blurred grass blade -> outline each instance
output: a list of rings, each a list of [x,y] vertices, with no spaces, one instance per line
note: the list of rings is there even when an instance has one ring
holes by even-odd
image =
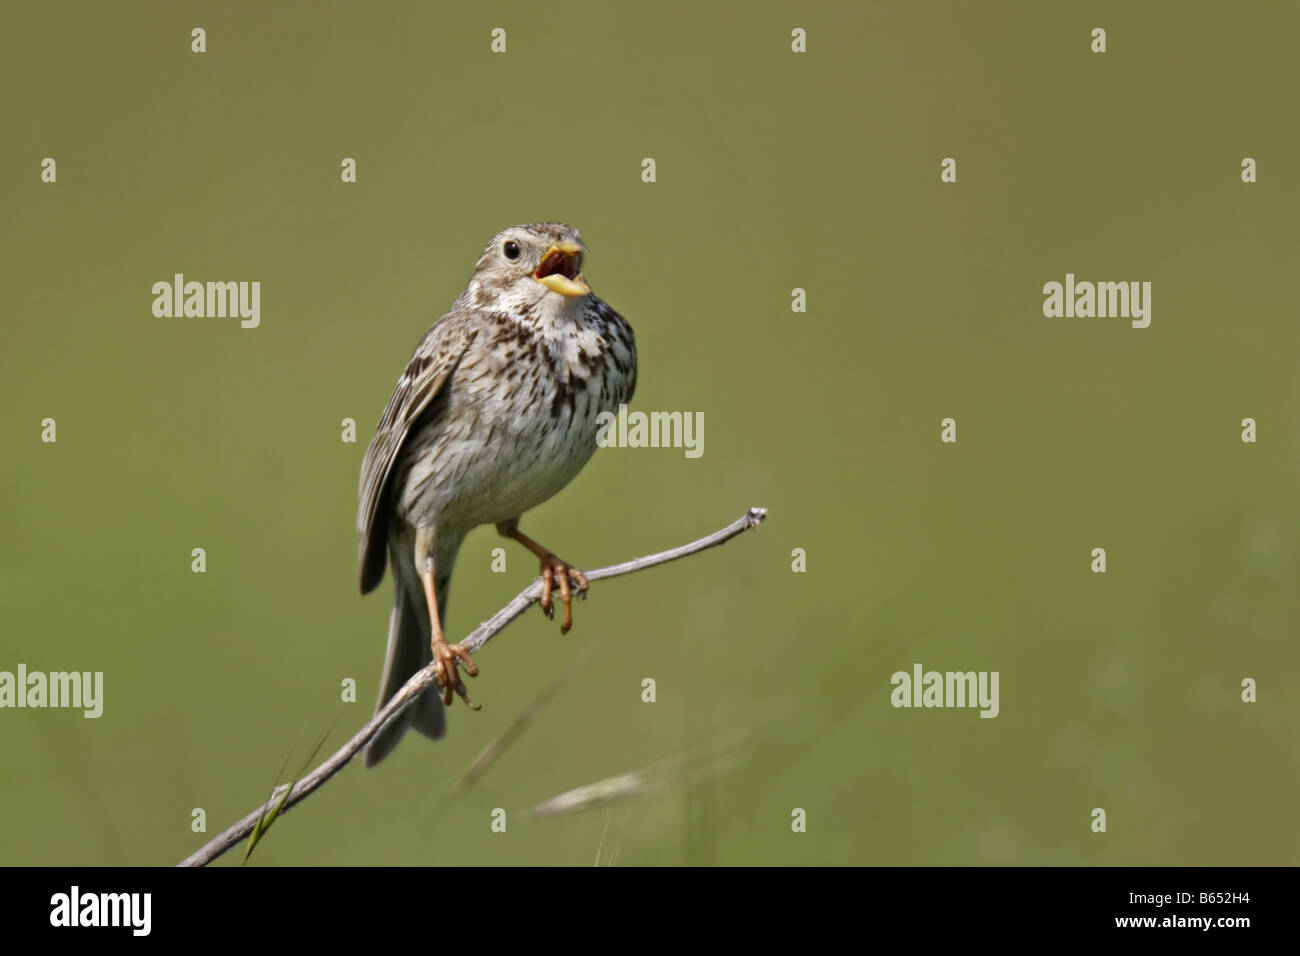
[[[453,792],[462,793],[479,780],[508,747],[514,742],[533,721],[541,709],[585,664],[594,650],[595,642],[589,640],[564,670],[508,725],[504,731],[484,748],[453,786]]]
[[[330,725],[318,738],[294,779],[289,784],[281,784],[272,790],[271,801],[280,793],[279,800],[263,812],[250,833],[249,840],[241,865],[246,865],[256,845],[274,823],[297,782],[304,776],[319,752],[332,733],[342,714],[341,710]],[[282,775],[289,760],[287,756],[278,775]]]
[[[643,796],[663,790],[667,784],[666,774],[660,769],[660,764],[653,764],[645,768],[611,777],[572,789],[542,802],[525,812],[529,819],[542,819],[602,807],[626,799]]]
[[[740,740],[733,739],[708,750],[678,755],[657,761],[641,769],[613,776],[563,792],[524,811],[525,818],[537,820],[606,806],[624,800],[646,796],[662,792],[672,785],[701,780],[733,769],[741,761]]]

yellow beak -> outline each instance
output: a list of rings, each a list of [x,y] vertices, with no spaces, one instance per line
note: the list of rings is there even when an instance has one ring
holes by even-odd
[[[578,270],[581,255],[586,252],[586,247],[577,241],[564,240],[551,246],[541,260],[534,277],[550,290],[566,297],[575,297],[589,294],[591,290]]]

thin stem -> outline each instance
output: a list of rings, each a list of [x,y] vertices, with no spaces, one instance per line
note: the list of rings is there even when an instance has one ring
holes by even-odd
[[[386,723],[397,716],[434,682],[434,667],[432,663],[416,673],[374,716],[371,720],[340,749],[295,785],[278,813],[285,813],[337,773],[376,736]],[[584,573],[589,581],[606,579],[642,570],[685,557],[719,545],[761,523],[767,515],[766,509],[750,508],[745,515],[719,531],[686,545]],[[461,643],[471,653],[478,650],[540,598],[542,585],[540,576],[490,619],[479,626]],[[272,801],[249,813],[179,864],[184,867],[203,866],[215,859],[249,834]]]

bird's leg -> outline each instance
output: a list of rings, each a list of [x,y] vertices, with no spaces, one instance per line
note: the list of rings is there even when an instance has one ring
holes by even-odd
[[[462,662],[470,676],[478,676],[478,669],[467,650],[461,644],[450,644],[446,641],[439,617],[436,591],[432,533],[429,529],[419,528],[416,537],[416,564],[423,586],[431,624],[431,647],[437,683],[442,690],[444,705],[451,705],[454,690],[472,710],[481,709],[468,698],[466,687],[458,672],[457,661]]]
[[[572,600],[574,593],[585,597],[588,587],[588,579],[578,570],[518,530],[517,519],[497,523],[497,530],[502,535],[516,540],[539,558],[543,588],[539,605],[548,618],[553,618],[552,590],[557,583],[564,609],[561,632],[566,633],[572,628]]]

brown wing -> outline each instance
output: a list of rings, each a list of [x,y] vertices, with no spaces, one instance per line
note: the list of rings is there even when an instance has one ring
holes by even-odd
[[[473,337],[466,330],[466,324],[453,310],[433,325],[419,343],[382,415],[380,423],[363,459],[359,489],[360,504],[358,514],[360,588],[362,595],[372,590],[382,581],[387,558],[388,487],[390,476],[413,423],[447,383]]]

